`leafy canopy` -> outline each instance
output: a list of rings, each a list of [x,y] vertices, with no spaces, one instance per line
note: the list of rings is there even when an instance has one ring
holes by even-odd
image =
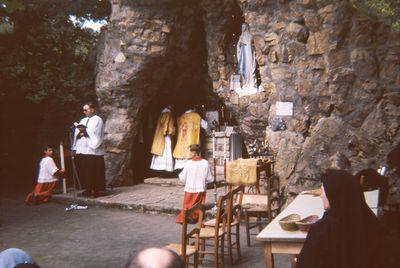
[[[1,95],[1,101],[8,96],[16,94],[23,96],[31,102],[39,104],[44,102],[60,105],[75,104],[75,102],[94,97],[94,81],[93,66],[95,55],[95,47],[99,33],[87,28],[81,28],[73,23],[70,19],[71,14],[82,22],[86,20],[107,20],[110,12],[109,1],[103,0],[0,0],[0,54],[1,58],[0,65],[0,76],[2,80]]]
[[[396,30],[400,30],[400,1],[396,0],[351,0],[354,7],[361,10],[377,19],[390,25]]]

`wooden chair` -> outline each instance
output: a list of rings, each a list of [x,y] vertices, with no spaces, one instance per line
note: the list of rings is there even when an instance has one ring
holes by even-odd
[[[266,164],[261,166],[259,170],[265,169],[266,176],[264,185],[266,192],[265,194],[260,194],[258,190],[256,194],[251,194],[245,193],[243,196],[242,204],[246,229],[247,243],[249,247],[251,246],[250,237],[251,233],[250,232],[251,229],[258,227],[259,231],[260,232],[264,226],[270,222],[275,216],[279,214],[280,206],[280,193],[279,191],[280,187],[279,178],[273,175],[273,164]]]
[[[182,225],[182,229],[181,244],[171,243],[165,246],[165,248],[169,249],[175,252],[182,257],[184,263],[184,267],[188,267],[189,257],[194,256],[194,267],[198,267],[199,257],[199,236],[202,225],[203,218],[205,209],[203,204],[197,203],[196,205],[189,209],[184,210],[184,220]],[[197,226],[188,232],[188,223],[193,220],[189,217],[196,211],[200,211]],[[189,238],[194,239],[194,244],[189,244]]]
[[[242,203],[244,191],[244,186],[240,186],[235,189],[231,190],[232,192],[232,196],[230,204],[228,219],[227,239],[228,247],[228,253],[231,266],[233,264],[232,247],[236,246],[238,260],[242,259],[241,258],[240,239],[240,227],[241,219]],[[232,242],[232,235],[236,236],[236,242]],[[232,232],[232,229],[235,229],[235,232]]]
[[[243,202],[243,208],[246,233],[247,244],[250,248],[251,244],[250,239],[251,233],[251,229],[258,227],[259,231],[261,231],[263,226],[271,220],[268,216],[270,213],[268,209],[268,196],[263,194],[244,194],[242,204]]]
[[[242,201],[244,190],[244,186],[240,186],[235,189],[229,184],[229,192],[231,192],[231,198],[228,203],[229,207],[227,209],[227,214],[228,212],[226,231],[227,239],[227,245],[230,264],[233,265],[233,247],[236,247],[238,260],[242,259],[241,258],[240,239],[240,225],[241,219]],[[211,227],[215,226],[216,219],[212,219],[204,223],[205,226]],[[232,236],[236,236],[235,242],[232,242]]]
[[[254,193],[261,194],[261,186],[263,186],[262,182],[261,184],[261,179],[267,180],[267,178],[271,177],[273,173],[273,163],[275,162],[263,162],[259,161],[257,164],[257,179],[255,184],[247,187],[249,188],[246,190],[250,193]]]
[[[226,230],[226,226],[228,217],[229,203],[231,200],[231,192],[229,192],[224,195],[219,197],[217,203],[217,210],[215,220],[213,226],[205,226],[200,229],[200,236],[199,234],[200,242],[199,256],[203,260],[205,254],[209,254],[214,255],[214,267],[216,268],[220,267],[219,264],[219,260],[221,259],[221,267],[224,268],[224,243]],[[206,251],[206,240],[213,240],[214,251]],[[219,259],[219,243],[221,243],[220,251],[221,257]]]

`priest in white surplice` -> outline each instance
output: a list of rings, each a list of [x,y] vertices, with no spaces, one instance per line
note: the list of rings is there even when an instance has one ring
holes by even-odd
[[[86,103],[83,107],[83,112],[86,116],[78,123],[73,123],[76,127],[74,135],[74,140],[73,149],[76,155],[75,159],[78,175],[84,191],[81,195],[96,197],[104,194],[105,188],[105,174],[104,151],[102,147],[104,128],[103,121],[99,116],[95,114],[95,107],[93,103]]]
[[[174,121],[171,113],[172,107],[168,106],[167,108],[163,109],[161,114],[158,119],[155,134],[153,140],[151,151],[153,155],[151,164],[150,168],[154,170],[165,171],[173,172],[173,166],[174,166],[172,154],[172,148],[171,136],[175,135],[176,130],[174,125]]]

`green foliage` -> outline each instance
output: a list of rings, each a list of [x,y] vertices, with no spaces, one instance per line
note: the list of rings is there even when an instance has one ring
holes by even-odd
[[[0,0],[0,34],[9,34],[13,32],[13,24],[8,15],[13,13],[17,11],[21,11],[25,9],[24,5],[18,1],[14,0]]]
[[[384,0],[365,0],[365,4],[371,9],[376,11],[378,14],[384,18],[390,18],[394,16],[395,14],[394,10],[391,6],[390,3]]]
[[[108,0],[0,0],[0,63],[1,91],[0,102],[6,102],[8,97],[15,95],[22,96],[29,101],[40,105],[45,103],[49,107],[78,106],[82,101],[94,98],[94,71],[93,65],[98,34],[90,29],[84,29],[76,26],[70,21],[70,16],[74,15],[82,21],[86,19],[97,20],[107,19],[110,11]]]
[[[9,22],[9,18],[7,17],[0,17],[0,34],[9,34],[13,32],[13,24]]]
[[[0,132],[2,142],[0,153],[0,161],[10,170],[10,174],[21,174],[20,167],[36,163],[32,158],[43,144],[56,144],[62,139],[66,140],[66,127],[76,120],[81,116],[81,104],[86,101],[95,99],[94,78],[94,65],[96,53],[96,45],[99,33],[77,26],[70,20],[70,16],[74,16],[83,21],[87,19],[94,20],[107,20],[110,10],[108,0],[0,0],[0,123],[3,127]],[[28,178],[34,173],[33,168],[28,168],[24,177]],[[18,167],[12,163],[19,163]]]
[[[400,1],[396,0],[351,0],[354,7],[368,14],[383,22],[390,24],[395,30],[400,30]]]
[[[16,11],[21,11],[25,9],[25,7],[20,1],[14,0],[0,0],[0,8],[6,13],[12,13]]]

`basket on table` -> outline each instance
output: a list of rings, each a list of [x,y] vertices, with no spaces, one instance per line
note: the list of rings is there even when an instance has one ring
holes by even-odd
[[[297,226],[296,222],[300,221],[301,218],[300,215],[296,214],[291,214],[279,220],[279,223],[282,229],[288,231],[294,231],[298,230],[298,226]]]
[[[319,220],[319,217],[316,215],[311,215],[303,219],[296,222],[296,224],[299,230],[303,232],[308,232],[312,224],[313,224]]]

